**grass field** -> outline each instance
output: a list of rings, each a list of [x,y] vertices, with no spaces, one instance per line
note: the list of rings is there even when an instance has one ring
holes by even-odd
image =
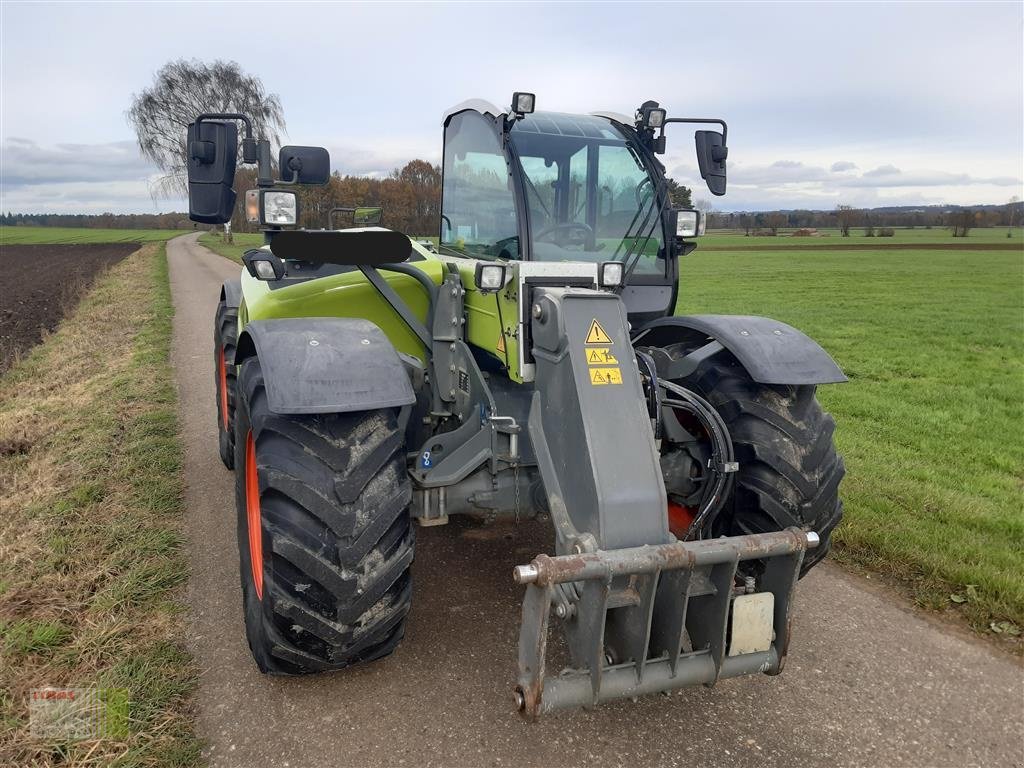
[[[18,227],[2,226],[0,230],[0,245],[65,244],[133,242],[161,242],[183,234],[187,234],[187,230],[141,230],[38,227]]]
[[[786,252],[697,252],[681,261],[680,312],[760,314],[786,321],[814,337],[833,355],[851,379],[847,384],[823,387],[819,396],[838,421],[837,439],[849,469],[843,489],[847,515],[837,537],[837,556],[895,577],[910,586],[921,605],[961,610],[975,627],[1011,633],[1024,626],[1024,436],[1024,251],[901,250],[890,246],[870,251],[841,252],[802,247]],[[739,240],[772,241],[776,238],[745,238]]]
[[[1014,227],[1008,239],[1007,235],[1008,227],[975,228],[970,230],[967,238],[954,238],[949,228],[915,229],[896,228],[892,237],[865,237],[863,227],[850,229],[850,236],[844,238],[838,229],[820,229],[821,237],[790,237],[791,229],[780,229],[777,236],[745,236],[741,230],[711,230],[701,240],[708,248],[769,246],[775,248],[784,246],[788,247],[857,246],[873,245],[882,248],[908,244],[930,244],[971,247],[980,244],[992,244],[1004,247],[1021,247],[1024,242],[1024,227]]]
[[[57,330],[0,379],[0,556],[0,765],[184,766],[200,761],[188,698],[198,677],[185,645],[181,591],[188,574],[181,528],[181,445],[177,434],[174,386],[169,361],[172,310],[163,243],[150,243],[111,268]],[[46,686],[126,691],[129,701],[126,728],[104,740],[35,740],[29,732],[27,718],[30,689]]]

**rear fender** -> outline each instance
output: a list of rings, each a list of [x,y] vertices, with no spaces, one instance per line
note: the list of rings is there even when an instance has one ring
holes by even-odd
[[[640,329],[632,338],[634,346],[662,347],[683,342],[693,342],[695,349],[711,341],[717,342],[736,357],[754,381],[764,384],[787,385],[811,385],[846,382],[847,378],[829,354],[816,341],[789,325],[766,317],[721,315],[692,315],[660,318]]]
[[[256,356],[260,359],[270,411],[280,414],[336,413],[406,406],[415,403],[415,395],[406,368],[392,344],[376,324],[356,318],[289,318],[252,321],[246,325],[239,338],[235,361],[239,366],[249,357]]]

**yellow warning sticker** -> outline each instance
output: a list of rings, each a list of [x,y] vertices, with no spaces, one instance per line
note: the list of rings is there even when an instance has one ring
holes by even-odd
[[[610,385],[622,385],[621,370],[617,367],[611,368],[594,368],[590,369],[590,381],[593,386]]]
[[[587,344],[602,344],[609,345],[613,343],[612,340],[600,324],[595,318],[591,324],[585,342]]]
[[[606,347],[602,348],[586,348],[587,361],[589,365],[617,365],[618,362],[611,352],[609,348]]]
[[[505,341],[505,337],[503,333],[499,335],[496,347],[497,352],[501,353],[505,353],[506,349]]]

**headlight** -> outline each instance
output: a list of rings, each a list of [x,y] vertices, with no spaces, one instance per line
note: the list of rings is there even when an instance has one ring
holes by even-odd
[[[478,262],[476,266],[475,275],[475,286],[482,292],[495,292],[501,289],[505,285],[507,272],[507,266],[503,264],[489,264]]]
[[[263,219],[265,224],[282,226],[295,225],[297,221],[297,201],[296,194],[291,192],[267,191],[263,193]]]
[[[679,210],[675,212],[676,214],[676,233],[677,237],[691,237],[698,236],[703,234],[705,225],[701,213],[695,210]]]
[[[297,224],[297,198],[294,192],[265,189],[254,189],[246,191],[245,206],[246,219],[250,223],[272,226],[293,226]]]
[[[605,288],[619,287],[623,282],[624,264],[620,261],[600,262],[598,272],[599,286]]]

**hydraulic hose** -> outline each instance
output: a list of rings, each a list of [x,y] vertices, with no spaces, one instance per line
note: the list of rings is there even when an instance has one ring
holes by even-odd
[[[711,404],[695,393],[673,382],[658,380],[658,385],[677,397],[665,397],[660,400],[663,406],[685,411],[692,414],[703,426],[711,442],[712,454],[709,469],[711,483],[706,481],[697,513],[683,540],[691,539],[713,523],[729,495],[733,484],[733,474],[727,466],[735,461],[732,442],[726,424]]]

